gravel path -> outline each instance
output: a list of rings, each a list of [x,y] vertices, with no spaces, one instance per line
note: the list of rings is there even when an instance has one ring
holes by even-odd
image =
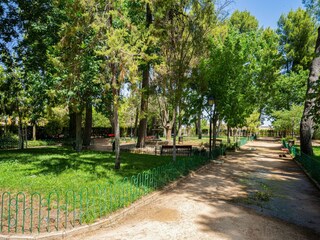
[[[131,214],[126,216],[115,225],[111,226],[105,226],[94,232],[88,232],[84,235],[77,236],[73,239],[86,239],[90,240],[107,239],[131,239],[241,239],[247,239],[251,240],[262,239],[320,239],[320,196],[319,191],[309,180],[292,159],[288,157],[279,157],[280,152],[280,143],[264,139],[247,144],[239,152],[229,153],[223,158],[224,164],[210,164],[179,182],[176,187],[159,195],[156,200],[146,205],[139,207]]]

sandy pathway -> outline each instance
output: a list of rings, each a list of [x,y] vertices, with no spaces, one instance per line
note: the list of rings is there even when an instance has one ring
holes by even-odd
[[[125,217],[117,224],[113,226],[106,226],[95,232],[89,232],[85,235],[75,237],[75,239],[197,239],[320,239],[320,193],[309,181],[292,159],[279,157],[280,144],[272,141],[254,141],[243,147],[241,151],[234,153],[229,153],[222,164],[210,164],[200,171],[181,181],[173,190],[162,193],[153,203],[137,208],[135,212]]]

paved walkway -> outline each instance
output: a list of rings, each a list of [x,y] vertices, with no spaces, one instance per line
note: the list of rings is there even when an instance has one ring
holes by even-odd
[[[113,226],[106,226],[95,232],[89,232],[84,235],[75,237],[75,239],[164,239],[280,239],[320,239],[320,192],[310,181],[290,157],[279,157],[280,152],[280,143],[266,139],[250,143],[243,147],[241,151],[227,154],[222,165],[212,163],[180,182],[173,190],[162,193],[154,202],[138,208],[135,212],[125,217],[117,224]]]

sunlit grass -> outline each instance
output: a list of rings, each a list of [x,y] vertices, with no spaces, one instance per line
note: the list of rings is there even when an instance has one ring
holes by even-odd
[[[114,154],[103,152],[86,151],[79,153],[64,148],[54,147],[46,148],[19,150],[6,150],[0,151],[0,192],[9,191],[40,192],[44,194],[54,190],[63,191],[69,189],[76,190],[85,187],[89,187],[121,181],[125,177],[129,177],[144,171],[170,162],[171,157],[132,154],[128,153],[121,153],[121,169],[118,171],[114,170]]]
[[[318,160],[319,160],[319,164],[320,162],[320,147],[318,146],[314,146],[313,148],[314,154],[314,158]]]

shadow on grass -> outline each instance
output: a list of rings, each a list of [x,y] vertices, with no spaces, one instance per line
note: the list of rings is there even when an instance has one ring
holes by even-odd
[[[28,167],[24,169],[28,176],[28,171],[33,174],[44,174],[42,175],[53,174],[58,175],[70,170],[86,172],[94,175],[97,177],[107,178],[114,174],[123,177],[129,177],[150,169],[163,165],[171,161],[171,157],[163,157],[150,155],[146,155],[126,153],[121,153],[120,159],[121,161],[121,169],[117,171],[114,168],[115,157],[113,153],[92,151],[90,150],[86,150],[80,153],[74,151],[66,148],[56,147],[51,147],[49,148],[36,148],[21,150],[8,150],[0,151],[0,163],[13,162],[19,165],[28,165]]]

